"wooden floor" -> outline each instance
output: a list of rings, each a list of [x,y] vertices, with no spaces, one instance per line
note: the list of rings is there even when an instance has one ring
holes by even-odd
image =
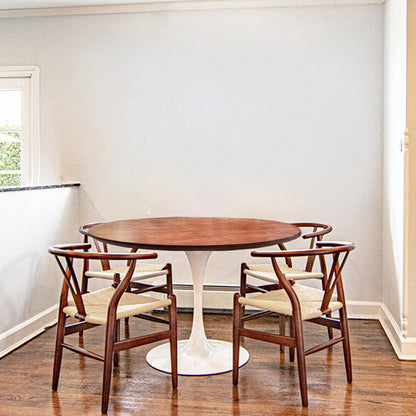
[[[402,362],[397,359],[378,322],[350,320],[353,358],[353,384],[346,382],[341,346],[337,345],[331,350],[321,352],[307,357],[307,364],[309,395],[309,409],[301,408],[298,386],[296,364],[289,362],[288,353],[280,355],[278,346],[246,339],[243,345],[250,351],[250,360],[240,371],[239,386],[233,387],[230,373],[203,377],[179,377],[178,391],[172,391],[170,376],[152,369],[145,363],[145,354],[152,347],[146,346],[121,353],[120,367],[114,370],[109,415],[181,416],[186,415],[332,415],[375,415],[379,416],[416,415],[416,362]],[[0,415],[82,416],[100,414],[102,363],[82,357],[65,350],[58,392],[52,392],[50,386],[55,332],[53,328],[0,360]],[[204,315],[207,337],[231,340],[231,315]],[[87,346],[100,345],[103,333],[101,328],[95,328],[85,333],[84,342]],[[319,335],[325,336],[325,329],[311,324],[306,324],[305,331],[308,346]],[[180,339],[188,336],[191,325],[190,314],[181,313],[179,317]],[[131,333],[140,331],[148,325],[159,325],[133,319],[129,328]],[[273,330],[277,327],[275,318],[268,317],[261,321],[253,322],[250,326],[260,324]],[[78,335],[72,335],[76,342]]]

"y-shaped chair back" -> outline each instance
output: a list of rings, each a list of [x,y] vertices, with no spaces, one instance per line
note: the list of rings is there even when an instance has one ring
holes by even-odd
[[[172,273],[170,264],[145,263],[141,262],[136,264],[130,284],[130,289],[134,289],[137,293],[154,292],[162,293],[169,295],[173,293]],[[106,259],[101,259],[101,270],[91,270],[88,260],[84,263],[84,270],[81,288],[83,293],[88,292],[88,283],[91,278],[99,279],[112,280],[116,282],[120,280],[126,273],[129,265],[115,268],[111,265],[110,260]],[[84,243],[89,243],[93,244],[97,252],[102,253],[109,253],[110,249],[109,245],[89,236],[89,229],[94,226],[101,224],[100,222],[86,224],[81,226],[79,230],[84,237]],[[138,249],[133,247],[130,253],[136,253]],[[158,281],[153,282],[154,278]]]
[[[308,248],[312,249],[316,247],[316,243],[322,240],[324,236],[332,231],[332,226],[328,224],[309,222],[296,222],[292,224],[301,228],[302,232],[302,239],[307,240],[308,242]],[[303,270],[307,272],[312,272],[313,267],[315,260],[316,256],[308,256],[307,259],[306,264]],[[292,261],[291,257],[285,257],[285,261],[288,266],[293,268]],[[288,250],[287,245],[283,243],[278,245],[281,250]]]
[[[241,267],[240,292],[244,297],[247,293],[262,292],[262,293],[279,288],[275,278],[275,274],[271,263],[265,264],[252,264],[242,263]],[[317,256],[311,255],[306,258],[305,267],[294,268],[292,257],[284,256],[285,266],[282,266],[282,270],[288,280],[322,279],[322,288],[326,284],[324,274],[319,270],[314,272],[313,267]],[[325,224],[309,222],[292,223],[303,230],[302,238],[308,241],[308,249],[316,248],[316,243],[322,240],[325,235],[332,231],[332,226]],[[283,251],[289,251],[287,245],[282,243],[277,246]],[[296,240],[292,243],[296,245],[298,240]],[[262,281],[256,284],[256,280]],[[253,280],[255,281],[248,281],[248,279]]]

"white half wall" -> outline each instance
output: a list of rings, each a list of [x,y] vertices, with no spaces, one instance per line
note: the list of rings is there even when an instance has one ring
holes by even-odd
[[[52,255],[47,252],[49,245],[79,241],[78,230],[78,187],[66,187],[64,188],[45,189],[5,192],[0,192],[0,219],[1,239],[0,248],[1,252],[0,263],[0,302],[2,313],[0,324],[0,357],[4,355],[39,333],[57,319],[57,304],[62,283],[60,272]]]

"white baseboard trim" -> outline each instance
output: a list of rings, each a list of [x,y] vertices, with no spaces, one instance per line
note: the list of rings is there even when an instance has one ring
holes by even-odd
[[[238,291],[238,288],[230,286],[231,287],[221,286],[212,290],[204,288],[203,295],[203,305],[204,309],[232,310],[233,306],[233,294]],[[193,294],[192,285],[176,285],[174,292],[177,298],[177,302],[178,308],[193,308],[194,301],[193,300]]]
[[[44,311],[38,314],[16,326],[0,334],[0,358],[8,354],[44,331],[48,327],[56,323],[57,319],[57,315],[58,305],[55,305]]]
[[[378,320],[380,317],[380,312],[381,302],[359,301],[347,301],[347,307],[348,317],[351,319],[371,319]]]
[[[380,316],[379,320],[396,354],[400,360],[416,360],[416,337],[409,337],[405,338],[402,334],[401,329],[386,306],[383,303],[381,306]]]

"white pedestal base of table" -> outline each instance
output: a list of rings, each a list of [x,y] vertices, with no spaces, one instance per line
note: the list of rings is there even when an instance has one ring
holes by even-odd
[[[207,340],[205,333],[202,312],[202,301],[203,283],[205,272],[205,268],[211,251],[187,251],[186,254],[189,261],[192,273],[194,292],[194,308],[192,328],[189,340],[183,340],[178,342],[178,373],[181,375],[204,375],[224,373],[232,370],[232,343],[218,340]],[[147,355],[146,359],[149,365],[159,370],[166,372],[171,372],[169,343],[165,343],[152,349]],[[240,347],[239,366],[243,365],[249,360],[249,354],[244,348]]]
[[[187,347],[189,340],[182,340],[178,342],[178,375],[211,375],[232,371],[232,343],[220,340],[207,340],[207,348],[202,351],[193,351]],[[149,365],[161,371],[171,373],[170,352],[170,346],[168,342],[152,349],[147,355],[146,359]],[[240,347],[239,366],[245,365],[249,358],[249,354],[244,348]]]

